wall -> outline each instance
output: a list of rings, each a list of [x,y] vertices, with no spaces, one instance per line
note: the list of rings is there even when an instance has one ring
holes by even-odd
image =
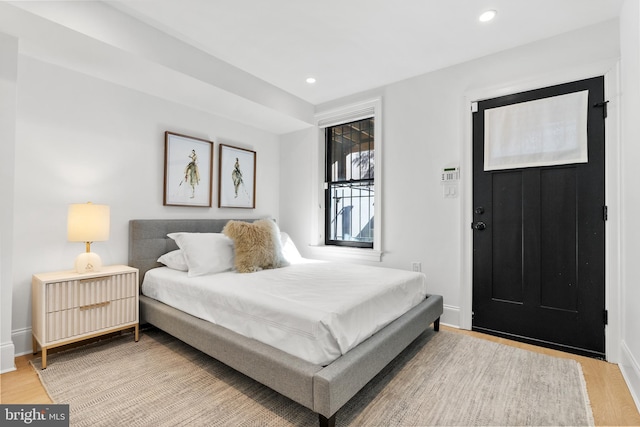
[[[462,165],[470,144],[467,132],[470,118],[468,98],[484,91],[496,96],[539,81],[551,84],[590,76],[591,70],[613,67],[619,57],[619,26],[615,20],[427,74],[319,106],[316,111],[321,112],[378,96],[382,96],[384,155],[382,161],[384,170],[383,183],[383,257],[381,266],[409,269],[412,261],[420,261],[429,281],[429,292],[443,295],[445,304],[444,324],[461,325],[461,308],[464,303],[465,250],[464,235],[470,231],[463,208],[466,195],[462,184],[460,198],[445,199],[439,179],[442,167]],[[314,132],[296,132],[283,139],[281,162],[288,167],[281,172],[282,194],[289,183],[295,182],[296,191],[281,202],[282,228],[289,231],[306,257],[311,253],[305,228],[314,208],[307,193],[312,186],[311,166],[306,162],[319,143]],[[462,168],[461,173],[463,182],[469,171]]]
[[[11,319],[13,260],[13,212],[10,208],[14,197],[14,164],[15,134],[18,40],[0,33],[0,180],[0,198],[3,207],[0,211],[0,373],[14,369],[14,345],[11,339]]]
[[[640,213],[640,200],[637,183],[640,182],[640,144],[640,123],[638,119],[640,115],[640,4],[635,0],[626,0],[621,13],[621,49],[622,57],[621,64],[622,120],[621,132],[622,138],[621,163],[622,177],[622,256],[622,316],[623,320],[620,367],[639,409],[640,405],[640,311],[637,306],[640,299],[640,266],[637,261],[640,250],[640,234],[637,223]]]
[[[280,225],[282,229],[291,235],[300,252],[309,257],[309,253],[306,247],[309,242],[308,238],[310,234],[312,219],[309,211],[313,210],[311,195],[312,189],[310,168],[312,144],[317,131],[312,128],[283,135],[280,139],[280,157],[282,166],[280,170]]]
[[[15,159],[14,244],[12,327],[17,355],[30,351],[31,301],[30,279],[33,273],[72,269],[75,256],[85,250],[83,244],[66,242],[66,217],[69,204],[89,201],[111,205],[111,233],[109,241],[93,243],[92,250],[101,255],[104,265],[128,262],[128,220],[135,218],[216,218],[279,215],[279,160],[278,137],[274,134],[196,110],[25,56],[19,56]],[[176,207],[163,207],[164,134],[168,130],[214,141],[214,206],[217,206],[218,143],[223,143],[257,151],[257,197],[256,210]]]

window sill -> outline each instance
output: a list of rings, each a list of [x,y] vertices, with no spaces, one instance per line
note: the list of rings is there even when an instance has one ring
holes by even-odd
[[[383,252],[378,250],[361,248],[345,247],[322,245],[309,245],[310,253],[314,258],[336,261],[358,261],[381,262]]]

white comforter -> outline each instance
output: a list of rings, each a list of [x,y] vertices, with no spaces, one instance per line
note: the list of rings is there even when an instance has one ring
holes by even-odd
[[[280,349],[315,364],[326,365],[356,346],[426,298],[426,278],[424,274],[402,270],[324,262],[304,262],[282,268],[245,274],[229,272],[189,278],[186,273],[163,267],[147,271],[142,288],[143,294],[197,317],[217,324]]]

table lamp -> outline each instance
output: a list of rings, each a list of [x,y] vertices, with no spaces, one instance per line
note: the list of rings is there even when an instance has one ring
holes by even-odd
[[[96,272],[100,271],[102,264],[100,257],[95,253],[91,252],[91,243],[98,241],[105,241],[109,239],[110,219],[110,209],[108,205],[97,205],[90,202],[84,204],[73,204],[69,206],[67,230],[68,232],[68,240],[72,242],[85,242],[86,246],[86,252],[77,256],[75,260],[75,270],[79,273]]]

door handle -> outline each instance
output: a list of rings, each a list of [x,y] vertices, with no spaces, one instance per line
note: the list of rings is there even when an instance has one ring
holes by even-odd
[[[486,229],[486,225],[484,222],[480,221],[479,221],[474,224],[472,224],[472,227],[476,230],[481,231]]]

